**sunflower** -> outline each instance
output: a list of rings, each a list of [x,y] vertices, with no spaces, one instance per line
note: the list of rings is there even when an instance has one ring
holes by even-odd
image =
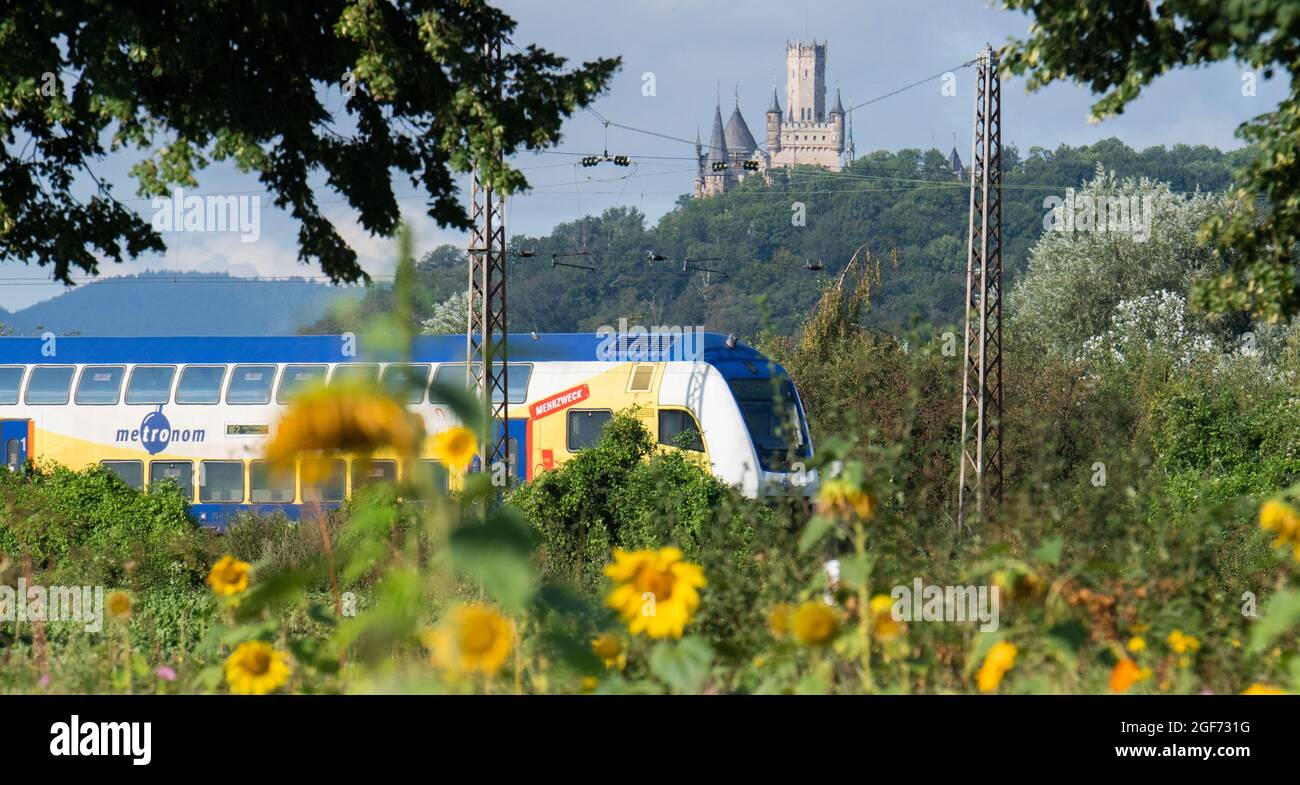
[[[266,694],[279,688],[289,678],[290,668],[287,656],[264,641],[249,641],[239,645],[225,662],[224,666],[225,676],[232,692],[237,694],[254,695]]]
[[[892,612],[894,601],[889,595],[879,594],[872,597],[870,602],[871,622],[873,636],[882,643],[888,643],[899,637],[903,631],[903,625],[894,619]]]
[[[594,654],[601,659],[606,669],[617,667],[620,671],[625,668],[627,659],[622,640],[617,635],[610,633],[605,633],[592,640],[591,647]]]
[[[788,603],[780,603],[773,608],[767,618],[767,624],[772,637],[778,640],[784,639],[790,632],[791,621],[793,609]]]
[[[700,602],[698,590],[708,584],[699,565],[685,562],[683,552],[674,546],[660,549],[627,552],[620,548],[613,550],[614,563],[606,566],[604,571],[616,584],[606,598],[606,605],[618,612],[632,634],[646,633],[651,638],[681,637],[685,627],[691,620]]]
[[[1000,641],[991,647],[977,674],[977,682],[980,692],[987,693],[996,691],[1005,675],[1014,665],[1018,650],[1015,645],[1004,641]]]
[[[1132,653],[1136,654],[1146,649],[1146,642],[1144,638],[1140,636],[1134,636],[1127,642],[1127,650]]]
[[[291,465],[296,455],[305,452],[351,452],[367,454],[384,449],[391,449],[403,455],[413,455],[424,438],[423,421],[386,394],[363,387],[322,387],[299,395],[288,411],[277,423],[274,434],[266,449],[267,457],[280,466]]]
[[[824,480],[819,491],[817,506],[820,513],[839,517],[851,517],[855,516],[864,520],[872,520],[878,508],[878,501],[871,493],[850,480],[841,477]]]
[[[1294,507],[1279,499],[1269,499],[1262,504],[1259,511],[1259,524],[1261,528],[1277,535],[1273,543],[1273,548],[1292,547],[1295,560],[1300,561],[1300,514]]]
[[[106,601],[106,609],[109,616],[116,619],[129,619],[132,613],[133,602],[127,593],[120,591],[114,591],[107,596]]]
[[[1194,637],[1183,633],[1179,630],[1175,629],[1167,636],[1167,642],[1172,650],[1176,653],[1182,655],[1187,655],[1200,649],[1200,642]]]
[[[217,595],[228,596],[240,594],[248,588],[250,565],[227,554],[215,564],[207,577],[206,581]]]
[[[514,630],[512,622],[491,607],[481,604],[471,604],[458,607],[450,612],[439,626],[422,636],[425,646],[431,650],[433,663],[453,675],[478,672],[490,677],[501,669],[512,649]]]
[[[1286,695],[1285,691],[1276,687],[1259,683],[1254,683],[1240,694],[1245,695]]]
[[[463,426],[454,426],[435,435],[432,448],[433,456],[454,472],[460,473],[466,470],[477,453],[478,448],[477,439],[473,431]]]
[[[823,602],[811,601],[804,603],[794,612],[791,623],[795,640],[804,646],[822,646],[828,644],[835,636],[838,629],[838,621],[833,610]]]

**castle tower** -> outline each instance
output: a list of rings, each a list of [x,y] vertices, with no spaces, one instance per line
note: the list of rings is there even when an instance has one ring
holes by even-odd
[[[766,129],[767,133],[766,146],[768,154],[774,154],[780,151],[780,131],[782,120],[782,112],[775,86],[774,85],[772,103],[766,114]]]
[[[715,104],[715,114],[704,174],[704,184],[703,191],[706,196],[724,192],[729,184],[729,157],[725,137],[725,133],[720,112],[720,104]],[[715,171],[714,164],[724,165]]]
[[[787,101],[788,121],[794,123],[819,123],[825,121],[825,74],[827,49],[825,43],[819,44],[815,42],[809,43],[797,42],[792,44],[787,41]]]
[[[840,151],[844,150],[845,128],[845,111],[842,104],[839,91],[837,87],[836,101],[829,114],[829,121],[831,125],[830,147]]]

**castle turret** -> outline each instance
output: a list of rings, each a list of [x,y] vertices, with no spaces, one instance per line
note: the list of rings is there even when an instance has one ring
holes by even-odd
[[[829,120],[832,126],[832,131],[830,140],[832,148],[842,152],[844,148],[845,130],[845,111],[842,104],[839,90],[837,87],[836,100],[829,114]]]
[[[766,124],[767,136],[766,145],[769,155],[779,152],[781,148],[780,139],[780,132],[782,120],[782,111],[775,86],[774,86],[772,103],[766,114]]]

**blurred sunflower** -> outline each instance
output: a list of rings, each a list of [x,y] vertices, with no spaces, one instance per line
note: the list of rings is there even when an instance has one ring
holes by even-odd
[[[1126,647],[1128,651],[1135,654],[1145,650],[1146,648],[1146,643],[1144,638],[1140,636],[1133,636],[1128,642]]]
[[[1167,637],[1167,642],[1173,651],[1178,654],[1185,654],[1197,651],[1200,647],[1200,642],[1194,637],[1183,633],[1179,630],[1175,629]]]
[[[1295,560],[1300,561],[1300,513],[1294,507],[1279,499],[1269,499],[1262,504],[1259,511],[1259,524],[1261,528],[1277,535],[1273,543],[1274,548],[1291,547]]]
[[[129,595],[122,591],[114,591],[107,596],[106,601],[106,609],[109,616],[113,618],[122,620],[129,619],[132,613],[133,604]]]
[[[904,630],[903,625],[893,618],[892,610],[894,603],[893,597],[883,594],[878,594],[871,598],[870,605],[872,634],[879,641],[883,643],[891,642],[900,636]]]
[[[224,667],[225,676],[232,692],[237,694],[254,695],[266,694],[277,689],[287,681],[290,671],[289,662],[285,654],[276,650],[268,643],[261,641],[248,641],[239,645],[225,662]]]
[[[823,602],[810,601],[804,603],[794,612],[791,623],[795,640],[804,646],[824,646],[832,641],[838,630],[838,622],[834,610]]]
[[[617,667],[620,671],[626,667],[627,658],[622,639],[613,633],[605,633],[592,640],[591,647],[594,654],[601,659],[606,669]]]
[[[216,594],[224,596],[230,596],[242,593],[248,588],[250,565],[227,554],[215,564],[207,577],[206,581]]]
[[[1260,683],[1254,683],[1240,694],[1245,695],[1286,695],[1285,691],[1276,687],[1271,686]]]
[[[989,693],[997,690],[1006,673],[1013,668],[1018,650],[1015,645],[1005,641],[1000,641],[991,647],[982,664],[977,674],[977,684],[980,692]]]
[[[514,633],[513,623],[493,608],[483,604],[470,604],[457,607],[447,614],[440,626],[422,635],[422,643],[432,651],[432,663],[454,675],[477,672],[490,677],[495,675],[504,665],[512,649]]]
[[[424,437],[423,421],[386,394],[364,387],[323,387],[300,394],[288,411],[278,422],[271,440],[266,449],[267,458],[281,466],[290,465],[298,454],[305,452],[351,452],[367,454],[384,449],[391,449],[403,455],[412,455],[417,451]]]
[[[644,633],[652,638],[681,637],[685,626],[691,621],[700,601],[698,590],[708,585],[702,570],[698,565],[685,562],[683,552],[675,547],[628,552],[616,547],[613,553],[614,563],[606,566],[604,571],[616,584],[606,598],[606,605],[618,613],[633,635]]]
[[[779,640],[783,639],[789,634],[793,609],[788,603],[780,603],[773,608],[767,618],[767,626],[773,638]]]
[[[455,426],[435,434],[433,439],[432,452],[434,457],[454,472],[463,473],[473,461],[478,449],[477,439],[473,431],[463,426]]]
[[[819,514],[848,517],[855,515],[864,520],[872,520],[878,508],[878,502],[872,494],[855,483],[843,477],[835,477],[823,481],[819,492],[817,505]]]

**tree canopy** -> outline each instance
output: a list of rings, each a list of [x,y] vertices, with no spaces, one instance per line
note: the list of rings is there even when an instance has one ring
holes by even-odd
[[[99,254],[112,260],[165,249],[161,237],[148,222],[119,202],[94,169],[115,151],[134,150],[144,153],[131,169],[141,197],[166,196],[171,188],[197,186],[197,173],[212,161],[231,161],[243,172],[252,173],[298,224],[299,259],[317,264],[336,282],[364,278],[355,253],[322,213],[312,184],[320,179],[344,198],[369,233],[391,235],[401,217],[391,180],[400,174],[428,195],[428,214],[441,225],[464,228],[470,225],[453,177],[480,160],[486,181],[509,193],[527,184],[518,169],[492,163],[493,153],[542,148],[557,141],[562,120],[600,93],[618,66],[618,58],[600,59],[566,70],[564,58],[534,46],[504,46],[500,60],[482,56],[487,43],[509,36],[515,25],[509,16],[479,0],[322,0],[310,3],[184,0],[157,6],[107,0],[93,4],[49,0],[5,5],[0,21],[0,138],[0,255],[52,267],[55,277],[66,282],[75,268],[94,275]]]
[[[1260,70],[1267,80],[1280,69],[1290,76],[1290,93],[1274,111],[1262,114],[1238,127],[1237,135],[1254,146],[1255,153],[1237,169],[1235,196],[1242,209],[1209,218],[1202,228],[1202,240],[1214,242],[1220,250],[1238,254],[1228,270],[1201,283],[1193,294],[1195,304],[1216,311],[1245,310],[1274,322],[1300,312],[1300,287],[1295,254],[1300,233],[1300,9],[1293,0],[1253,0],[1249,2],[1205,2],[1201,0],[1165,0],[1155,3],[1126,0],[1003,0],[1006,6],[1032,15],[1036,21],[1028,38],[1012,42],[1006,49],[1006,64],[1011,73],[1028,74],[1030,90],[1058,81],[1073,80],[1103,95],[1092,107],[1095,120],[1119,114],[1157,77],[1172,69],[1234,60]]]

